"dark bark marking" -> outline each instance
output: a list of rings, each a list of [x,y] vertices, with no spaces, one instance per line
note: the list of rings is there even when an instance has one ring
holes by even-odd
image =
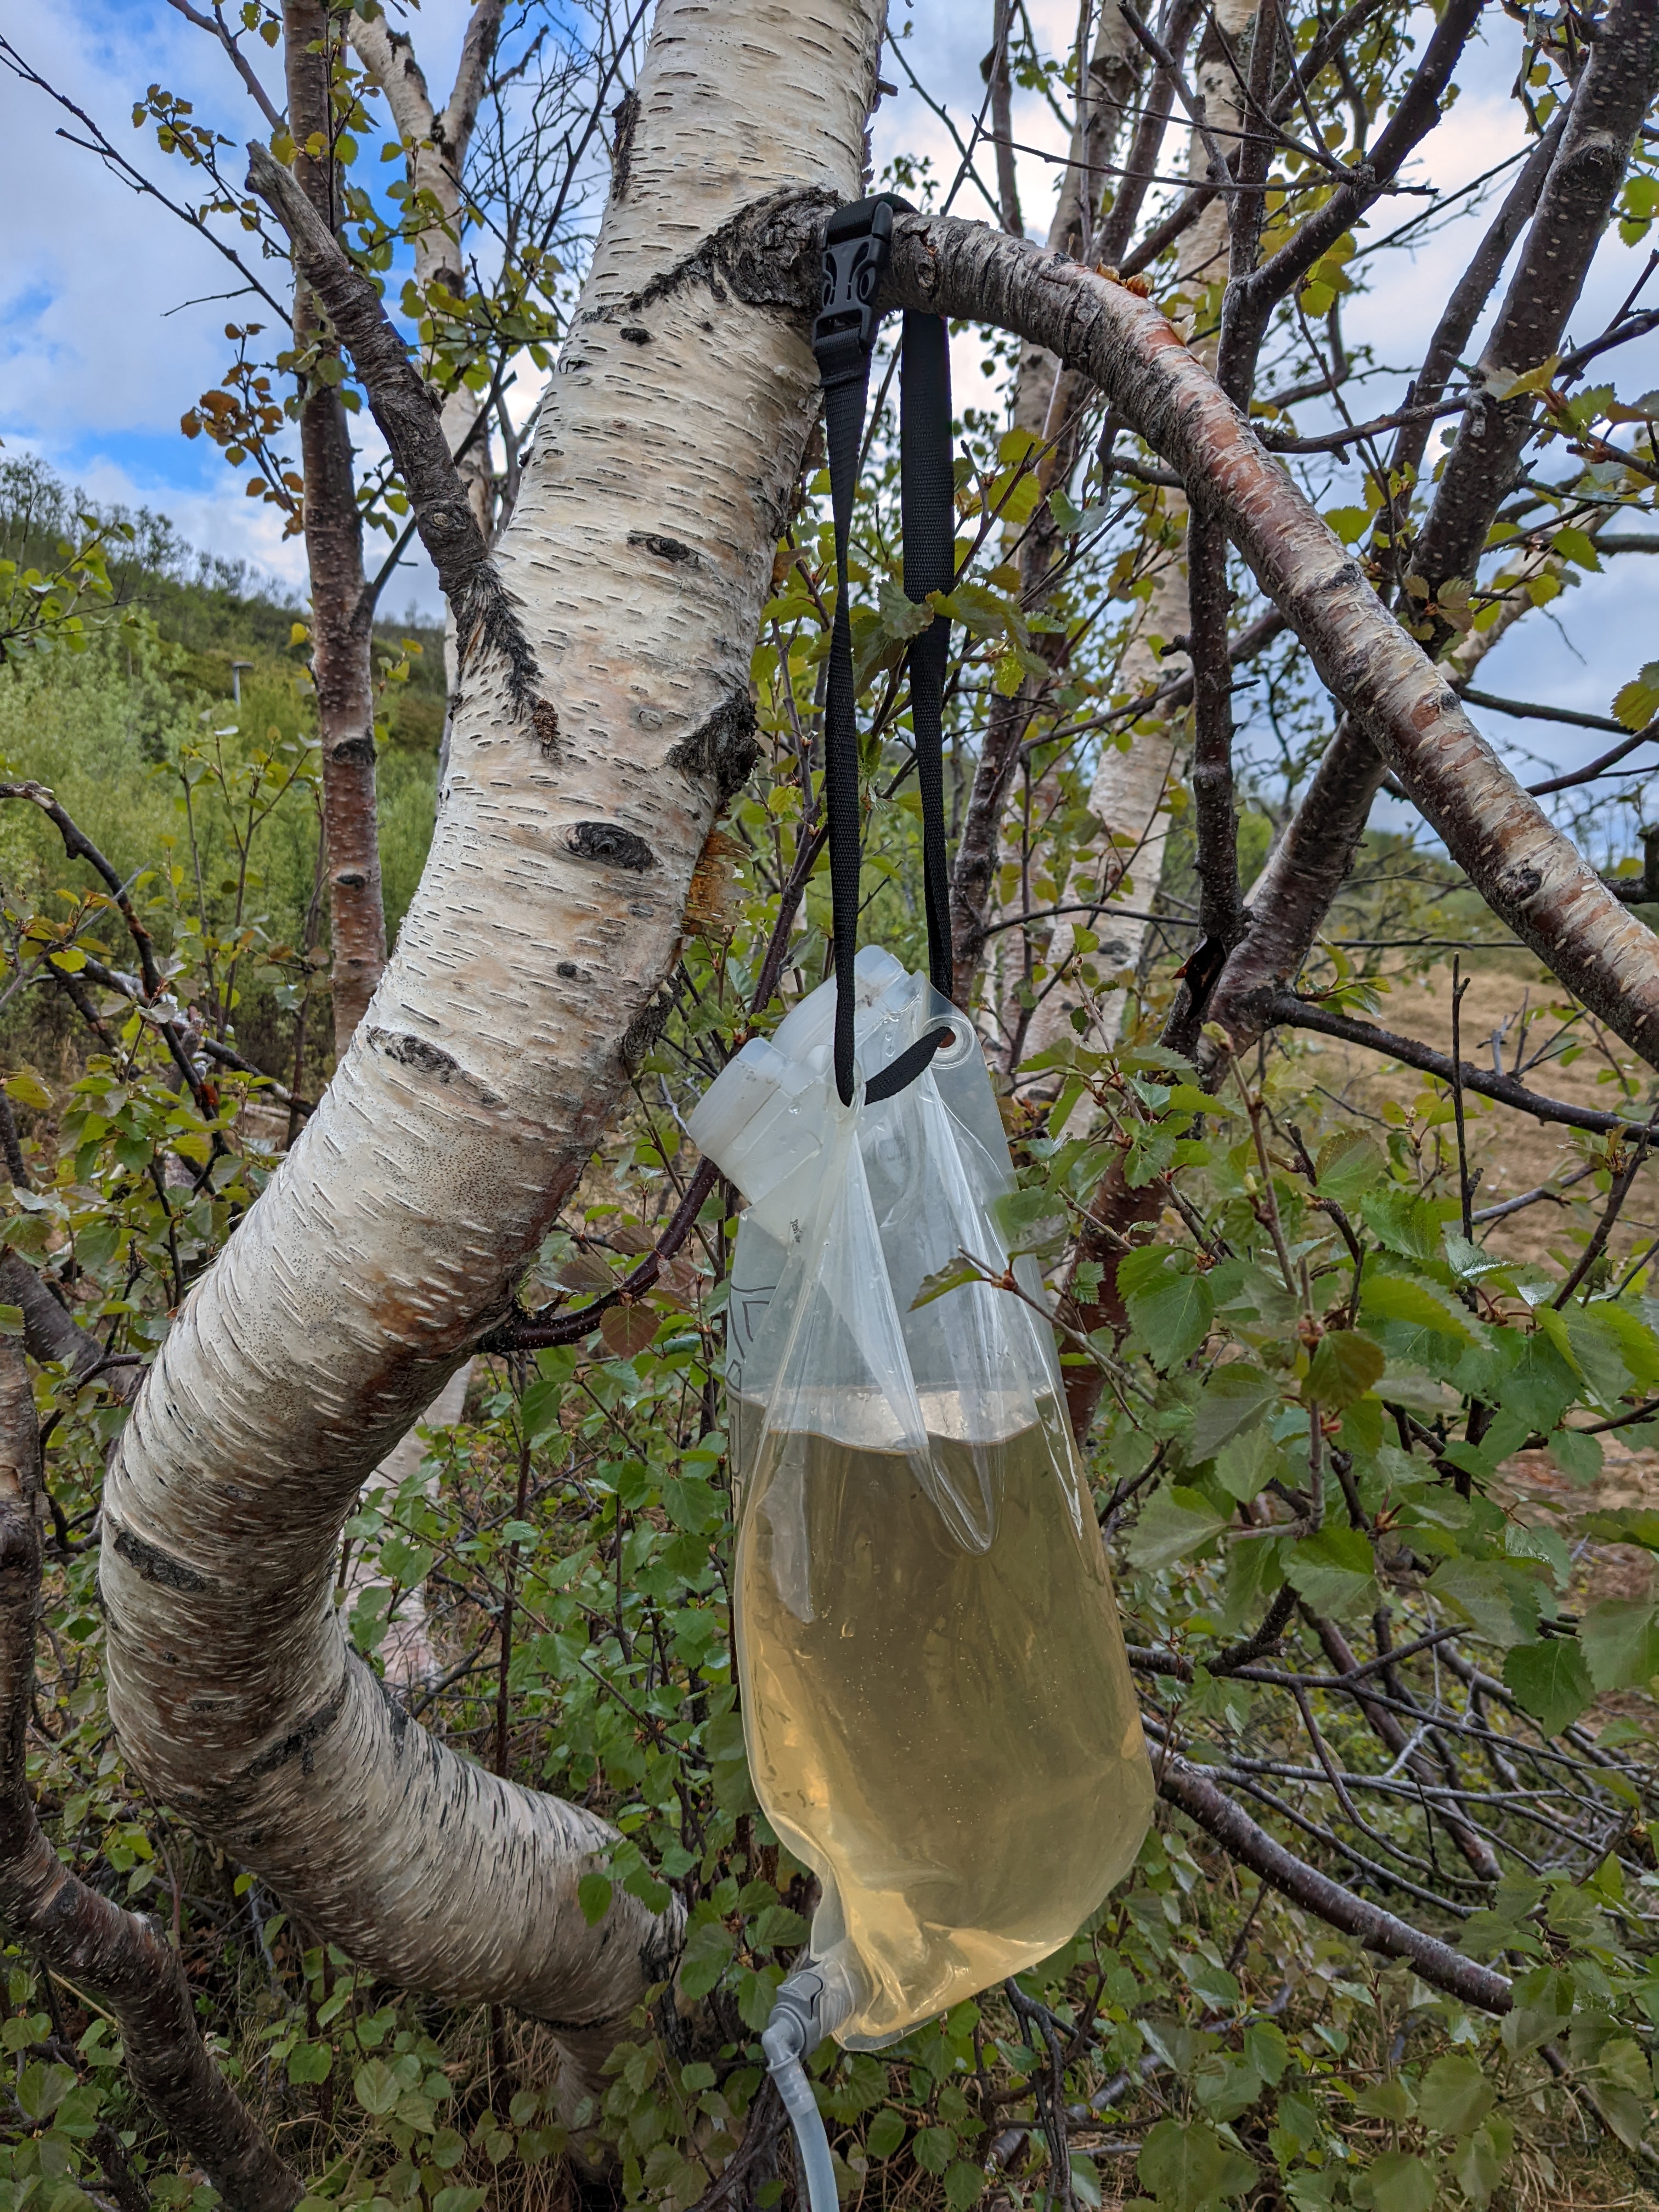
[[[746,690],[735,690],[691,734],[671,749],[665,763],[689,778],[714,783],[719,805],[723,807],[745,784],[759,755],[755,707]]]
[[[556,972],[562,978],[573,979],[577,978],[578,969],[575,962],[567,960],[559,962],[556,966]]]
[[[505,1103],[501,1097],[465,1067],[449,1053],[422,1038],[405,1032],[394,1032],[373,1027],[367,1031],[368,1042],[393,1062],[435,1077],[444,1085],[458,1077],[472,1089],[481,1105],[497,1108]]]
[[[242,1771],[244,1779],[252,1779],[274,1772],[296,1756],[301,1758],[302,1773],[313,1772],[313,1747],[336,1722],[346,1702],[349,1674],[343,1668],[338,1681],[327,1700],[289,1735],[259,1755]]]
[[[630,547],[645,550],[672,563],[701,567],[700,558],[693,548],[673,538],[654,532],[630,532],[626,541]]]
[[[551,702],[538,696],[532,703],[530,715],[532,729],[544,757],[551,758],[555,752],[559,732],[558,715]]]
[[[121,1525],[114,1524],[113,1542],[115,1552],[149,1583],[185,1593],[202,1593],[213,1587],[209,1578]]]
[[[330,758],[337,764],[367,765],[374,763],[376,757],[375,744],[371,734],[344,739],[330,748]]]
[[[374,1028],[368,1032],[369,1041],[393,1061],[438,1076],[440,1080],[447,1083],[460,1066],[453,1055],[428,1042],[407,1033],[396,1033]]]
[[[630,181],[633,146],[641,112],[641,103],[635,89],[630,86],[611,112],[614,128],[613,151],[614,164],[613,192],[619,204],[625,199]]]
[[[822,289],[823,234],[825,218],[837,197],[821,187],[787,186],[761,198],[714,231],[690,253],[651,280],[640,292],[595,319],[635,316],[656,301],[697,281],[705,284],[717,299],[724,301],[726,287],[746,304],[800,309],[816,301]]]
[[[626,341],[637,345],[645,345],[652,343],[652,334],[649,330],[639,325],[631,325],[622,328],[620,336]]]
[[[572,824],[566,848],[572,854],[635,872],[642,872],[657,866],[655,854],[645,840],[622,825],[600,822],[580,822]]]

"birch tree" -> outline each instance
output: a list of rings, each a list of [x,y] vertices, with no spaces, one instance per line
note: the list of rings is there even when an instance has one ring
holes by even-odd
[[[1121,163],[1084,92],[1046,249],[1021,236],[1006,158],[999,229],[924,210],[897,222],[885,303],[991,325],[1020,343],[1018,408],[1051,380],[1039,446],[969,444],[958,506],[983,543],[1036,475],[1016,588],[958,586],[974,625],[955,683],[959,703],[1012,661],[1023,680],[968,732],[975,799],[994,851],[1018,751],[1040,781],[1066,716],[1097,738],[1189,698],[1200,938],[1178,988],[1111,1055],[1081,1039],[1058,1051],[1060,1131],[1081,1103],[1106,1118],[1103,1139],[1021,1139],[1028,1218],[1068,1231],[1074,1422],[1085,1443],[1098,1414],[1103,1520],[1146,1640],[1134,1641],[1170,1820],[1147,1862],[1197,1946],[1168,1966],[1152,1890],[1111,1907],[1040,1984],[1013,1985],[908,2051],[896,2069],[842,2062],[825,2089],[865,2175],[904,2145],[894,2197],[942,2179],[968,2204],[996,2175],[1056,2201],[1085,2184],[1070,2130],[1164,2071],[1182,2079],[1128,2148],[1161,2208],[1192,2209],[1328,2172],[1309,2065],[1246,1993],[1273,1970],[1258,1915],[1317,1924],[1369,1953],[1386,2029],[1372,2083],[1389,2150],[1344,2142],[1380,2211],[1492,2195],[1514,2137],[1461,2039],[1473,2016],[1504,2023],[1480,2046],[1516,2110],[1544,2098],[1547,2064],[1585,2122],[1644,2157],[1643,1978],[1653,1956],[1642,1818],[1653,1777],[1619,1735],[1584,1721],[1598,1691],[1640,1693],[1659,1650],[1647,1601],[1600,1597],[1565,1613],[1565,1547],[1498,1497],[1502,1462],[1525,1445],[1578,1468],[1651,1412],[1659,1341],[1610,1293],[1605,1263],[1650,1142],[1650,1100],[1624,1064],[1604,1105],[1557,1100],[1501,1066],[1492,1075],[1358,1019],[1355,993],[1294,989],[1376,787],[1346,771],[1316,780],[1254,903],[1239,892],[1231,669],[1288,631],[1346,732],[1419,809],[1492,911],[1614,1038],[1659,1066],[1652,937],[1480,733],[1461,699],[1479,641],[1549,595],[1526,584],[1573,560],[1574,522],[1528,537],[1518,574],[1478,568],[1504,501],[1580,513],[1580,474],[1540,494],[1513,479],[1528,434],[1579,446],[1609,504],[1635,506],[1651,479],[1630,416],[1574,411],[1545,356],[1448,398],[1455,364],[1522,230],[1523,256],[1493,343],[1557,346],[1656,88],[1656,17],[1614,0],[1590,41],[1556,26],[1528,50],[1556,92],[1520,173],[1435,339],[1422,389],[1382,422],[1304,438],[1255,396],[1267,345],[1309,312],[1356,223],[1395,184],[1450,92],[1480,10],[1449,5],[1419,52],[1397,17],[1291,25],[1275,5],[1248,54],[1206,23],[1199,98],[1170,16],[1143,27],[1143,112]],[[620,2141],[624,2188],[681,2207],[738,2201],[775,2179],[776,2103],[750,2084],[745,2034],[807,1905],[732,1773],[729,1703],[712,1711],[722,1439],[704,1316],[690,1427],[641,1390],[641,1364],[679,1357],[652,1303],[702,1245],[681,1287],[694,1305],[714,1288],[726,1233],[714,1176],[677,1162],[671,1078],[708,1066],[815,957],[812,873],[822,846],[813,722],[827,573],[801,477],[817,400],[805,333],[827,210],[864,183],[881,31],[875,0],[662,0],[633,96],[620,104],[611,195],[511,520],[493,550],[421,372],[374,281],[280,142],[250,149],[250,190],[282,228],[313,325],[350,362],[455,622],[445,799],[422,886],[397,947],[319,1108],[218,1256],[195,1273],[118,1437],[98,1523],[110,1711],[131,1770],[362,1977],[547,2022],[562,2053],[558,2110]],[[550,1571],[533,1601],[582,1632],[538,1632],[629,1717],[629,1759],[672,1771],[628,1831],[507,1773],[533,1454],[581,1433],[556,1356],[520,1396],[505,1512],[512,1534],[488,1594],[495,1749],[487,1765],[428,1731],[353,1646],[334,1599],[339,1534],[367,1476],[480,1345],[517,1360],[602,1341],[633,1377],[591,1390],[599,1424],[639,1449],[586,1488],[572,1443],[571,1510],[602,1534]],[[1102,525],[1078,499],[1121,478],[1121,523],[1168,538],[1164,493],[1188,504],[1188,673],[1160,676],[1152,699],[1056,690],[1024,616],[1054,605]],[[1483,1093],[1595,1139],[1606,1186],[1572,1263],[1546,1279],[1474,1243],[1466,1097]],[[1280,1091],[1243,1063],[1248,1022],[1316,1027],[1401,1059],[1447,1087],[1455,1196],[1419,1133],[1395,1157],[1340,1128],[1314,1150]],[[569,1237],[580,1178],[625,1105],[664,1199],[653,1245],[574,1308],[525,1304],[549,1231]],[[1292,471],[1304,450],[1398,434],[1362,561]],[[872,848],[902,857],[902,739],[889,677],[898,649],[867,619]],[[1213,329],[1182,328],[1123,276],[1227,247]],[[102,1363],[25,1267],[17,1323],[35,1359],[78,1386]],[[1474,566],[1404,566],[1419,444],[1443,407],[1462,422],[1418,537]],[[672,1525],[708,1556],[667,1638],[648,1583]],[[1096,164],[1119,167],[1118,258],[1073,251]],[[1177,106],[1198,132],[1206,165],[1142,216]],[[993,15],[993,155],[1012,155],[1012,10]],[[37,1479],[15,1361],[5,1480],[25,1500]],[[735,865],[769,895],[741,949],[718,879]],[[84,956],[75,934],[20,929],[18,959]],[[860,544],[872,576],[891,580],[878,494]],[[399,2077],[362,2069],[365,2111],[397,2118]],[[167,1040],[159,969],[123,990]],[[1445,2036],[1431,2066],[1400,2075],[1401,2034]],[[1122,23],[1090,22],[1079,51],[1122,62]],[[56,1170],[51,1199],[70,1225],[81,1150]],[[1231,154],[1206,143],[1224,94],[1237,96]],[[1064,947],[1082,994],[1095,994],[1086,932]],[[1608,1541],[1648,1542],[1641,1516],[1598,1516]],[[131,1142],[112,1105],[80,1150]],[[193,1092],[210,1170],[226,1127]],[[1464,1627],[1503,1650],[1500,1677],[1463,1650]],[[765,803],[744,793],[762,743],[772,751]]]

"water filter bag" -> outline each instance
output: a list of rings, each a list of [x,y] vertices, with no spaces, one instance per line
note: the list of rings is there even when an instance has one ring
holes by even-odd
[[[1011,1259],[995,1202],[1014,1186],[1007,1147],[979,1042],[958,1012],[884,951],[866,947],[857,957],[855,1033],[860,1067],[878,1069],[943,1022],[956,1036],[919,1078],[889,1099],[842,1107],[830,1068],[834,983],[803,1000],[772,1037],[745,1045],[699,1103],[690,1133],[746,1197],[729,1290],[727,1386],[738,1518],[735,1584],[737,1650],[749,1760],[761,1805],[782,1840],[820,1879],[813,1954],[850,1977],[860,2000],[839,2039],[852,2049],[879,2047],[923,2020],[1048,1955],[1073,1936],[1133,1862],[1152,1813],[1153,1787],[1098,1527],[1073,1443],[1040,1279],[1030,1259]],[[921,1297],[925,1285],[968,1261],[986,1276]]]

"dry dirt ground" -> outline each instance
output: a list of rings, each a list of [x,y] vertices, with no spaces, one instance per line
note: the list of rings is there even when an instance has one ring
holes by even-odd
[[[1640,1069],[1640,1062],[1619,1041],[1583,1022],[1564,1031],[1558,988],[1529,953],[1483,949],[1480,968],[1464,969],[1468,983],[1460,1013],[1462,1059],[1490,1069],[1497,1035],[1504,1072],[1512,1073],[1524,1023],[1526,1056],[1583,1045],[1569,1064],[1554,1055],[1526,1073],[1528,1087],[1550,1097],[1604,1111],[1638,1111],[1622,1104],[1613,1068]],[[1481,1173],[1475,1208],[1491,1206],[1571,1173],[1581,1162],[1585,1141],[1576,1132],[1466,1094],[1471,1166]],[[1389,1099],[1407,1109],[1431,1085],[1414,1070],[1385,1064],[1367,1050],[1304,1032],[1297,1043],[1315,1065],[1320,1086],[1358,1114],[1378,1115]],[[1492,1247],[1520,1259],[1573,1262],[1582,1235],[1601,1203],[1593,1182],[1588,1179],[1570,1194],[1571,1209],[1544,1200],[1481,1232]],[[1395,975],[1373,1022],[1450,1054],[1453,987],[1449,967],[1437,967],[1425,978]],[[1659,1162],[1641,1170],[1611,1242],[1614,1258],[1634,1254],[1659,1236]],[[1449,1158],[1455,1158],[1454,1133],[1449,1124],[1438,1133]],[[1577,1222],[1580,1240],[1567,1234]]]

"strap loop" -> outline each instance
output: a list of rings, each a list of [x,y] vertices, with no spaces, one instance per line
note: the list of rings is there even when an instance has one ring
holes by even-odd
[[[823,385],[839,586],[833,623],[825,702],[825,794],[830,860],[836,1000],[834,1061],[838,1094],[845,1106],[853,1097],[854,981],[861,848],[859,801],[859,741],[852,650],[848,554],[871,365],[879,319],[878,296],[889,254],[894,213],[915,211],[895,195],[884,195],[840,209],[829,223],[823,256],[823,291],[811,338]],[[952,587],[955,572],[955,510],[947,328],[943,318],[905,312],[901,376],[901,493],[905,594],[915,604]],[[939,615],[908,647],[907,662],[918,787],[921,802],[924,890],[932,983],[948,1000],[953,988],[944,807],[942,709],[951,624]],[[953,1033],[942,1026],[919,1040],[869,1081],[864,1095],[873,1103],[895,1094],[920,1075]]]

